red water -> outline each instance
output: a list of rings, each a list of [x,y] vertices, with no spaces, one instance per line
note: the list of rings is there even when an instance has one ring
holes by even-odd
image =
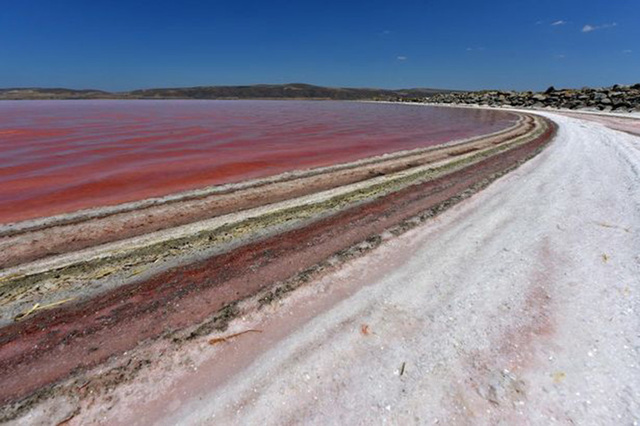
[[[439,144],[448,141],[496,131],[511,125],[516,118],[512,114],[479,110],[362,103],[298,101],[8,101],[0,102],[0,224],[99,206],[109,205],[211,185],[267,176],[290,170],[331,165],[389,152]]]

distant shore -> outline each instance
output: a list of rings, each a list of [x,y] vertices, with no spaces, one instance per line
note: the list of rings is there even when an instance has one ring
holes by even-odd
[[[425,88],[393,89],[363,88],[345,88],[325,87],[299,83],[290,84],[264,84],[240,86],[206,86],[175,88],[160,88],[113,92],[91,89],[80,90],[64,88],[0,88],[0,100],[57,100],[108,99],[137,100],[145,99],[168,100],[188,99],[199,100],[336,100],[404,102],[452,105],[473,105],[493,107],[508,107],[532,109],[576,110],[598,112],[615,112],[619,113],[640,112],[640,83],[632,85],[616,85],[601,88],[561,89],[550,87],[545,92],[488,90],[471,91]]]
[[[288,84],[266,84],[235,86],[206,86],[171,88],[157,88],[115,92],[91,89],[82,90],[63,88],[0,88],[0,100],[51,100],[106,99],[178,99],[225,100],[254,99],[273,100],[278,99],[305,100],[380,100],[413,99],[428,97],[434,94],[451,92],[452,90],[424,88],[396,89],[327,87],[298,83]]]

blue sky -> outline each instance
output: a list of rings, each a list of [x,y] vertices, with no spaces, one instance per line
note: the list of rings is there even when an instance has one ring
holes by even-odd
[[[544,89],[550,85],[561,87],[599,86],[640,82],[640,0],[520,0],[348,1],[326,1],[236,0],[232,1],[0,0],[0,87],[62,87],[125,90],[136,88],[239,84],[301,82],[333,86],[402,88],[407,87],[430,87],[464,89]]]

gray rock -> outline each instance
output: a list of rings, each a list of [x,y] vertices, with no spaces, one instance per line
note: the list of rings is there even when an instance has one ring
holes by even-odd
[[[635,108],[640,110],[640,83],[632,86],[617,85],[611,88],[583,88],[578,90],[570,89],[557,90],[551,87],[543,93],[503,91],[463,92],[438,94],[428,98],[428,102],[450,104],[450,103],[500,106],[529,107],[542,108],[546,107],[553,108],[580,109],[588,108],[601,110],[612,109],[619,111],[631,110]],[[414,99],[419,103],[420,99]]]

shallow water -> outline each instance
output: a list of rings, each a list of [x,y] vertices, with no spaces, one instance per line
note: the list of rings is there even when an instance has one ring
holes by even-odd
[[[514,124],[515,116],[505,112],[383,104],[319,101],[200,101],[196,100],[98,101],[0,101],[0,224],[98,206],[114,204],[211,185],[273,175],[289,170],[323,166],[355,160],[383,153],[429,146],[496,131]]]

